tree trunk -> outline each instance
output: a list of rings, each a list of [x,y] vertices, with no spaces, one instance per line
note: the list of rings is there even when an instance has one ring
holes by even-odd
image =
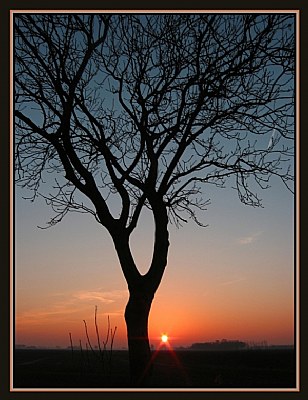
[[[148,319],[153,296],[146,293],[138,292],[140,293],[130,293],[129,301],[128,301],[125,312],[125,317],[127,328],[129,355],[130,369],[131,385],[134,387],[150,387],[150,382],[152,370],[151,357],[151,351],[148,336]]]
[[[152,206],[155,223],[155,239],[152,259],[150,267],[148,271],[145,275],[141,275],[135,263],[130,249],[129,240],[130,231],[123,229],[114,229],[111,233],[123,272],[128,285],[130,295],[125,312],[125,317],[127,328],[131,383],[133,387],[149,387],[152,369],[151,351],[148,336],[148,319],[152,301],[161,281],[167,262],[167,257],[169,244],[168,222],[168,217],[166,208],[161,198],[157,196],[152,195],[149,200]]]

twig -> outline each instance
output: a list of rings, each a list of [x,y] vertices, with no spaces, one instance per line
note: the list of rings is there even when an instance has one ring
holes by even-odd
[[[102,351],[100,341],[99,331],[97,321],[97,306],[95,306],[95,326],[97,339],[99,351],[99,353],[101,357],[103,363],[104,356],[104,353]]]
[[[109,371],[111,374],[111,366],[112,356],[113,344],[115,335],[117,328],[116,326],[113,332],[112,331],[112,327],[111,330],[111,343],[110,347],[109,362],[109,367],[110,371]]]
[[[108,320],[107,334],[106,341],[104,343],[104,350],[106,350],[106,347],[109,339],[110,329],[110,319],[108,314],[108,318],[107,316]]]
[[[95,355],[96,355],[96,354],[91,344],[90,339],[88,333],[87,325],[85,320],[83,320],[85,326],[85,330],[88,343],[90,348]]]
[[[70,342],[71,349],[72,355],[72,360],[74,357],[74,352],[72,338],[71,332],[69,332]]]
[[[82,344],[81,340],[79,340],[80,347],[81,357],[81,368],[80,373],[82,377],[83,371],[84,361],[84,357],[83,353]]]

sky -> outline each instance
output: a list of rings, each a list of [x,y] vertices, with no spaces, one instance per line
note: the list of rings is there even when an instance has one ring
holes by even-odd
[[[158,347],[162,333],[167,334],[172,347],[189,346],[193,343],[220,340],[243,340],[249,343],[265,341],[269,344],[294,344],[294,196],[277,180],[273,180],[271,189],[261,192],[264,208],[254,208],[241,204],[235,191],[228,189],[217,189],[207,193],[212,202],[204,214],[204,221],[210,226],[203,228],[191,222],[178,229],[170,225],[170,247],[167,267],[161,284],[153,301],[149,319],[149,335],[151,346]],[[83,320],[86,320],[92,345],[96,345],[94,315],[96,305],[98,323],[102,338],[106,335],[108,315],[112,329],[117,328],[113,348],[123,349],[127,347],[124,311],[128,296],[127,286],[116,256],[112,241],[104,229],[91,215],[68,214],[60,224],[48,229],[40,229],[52,214],[48,206],[40,200],[33,203],[23,199],[25,192],[16,187],[15,198],[15,344],[30,346],[57,347],[68,347],[70,332],[74,345],[87,345]],[[153,224],[150,214],[145,213],[131,242],[134,256],[141,272],[145,273],[151,257],[153,242]]]
[[[205,229],[191,222],[178,229],[170,224],[170,247],[167,267],[161,284],[153,301],[149,319],[149,342],[155,347],[159,346],[162,334],[168,335],[171,347],[189,346],[193,343],[220,340],[242,340],[249,343],[266,342],[275,345],[290,345],[294,343],[294,284],[296,267],[294,261],[294,197],[278,179],[271,180],[272,187],[259,193],[263,201],[264,208],[254,208],[244,205],[239,201],[236,191],[227,188],[205,187],[204,196],[212,201],[202,219],[208,225]],[[96,344],[94,317],[96,306],[101,338],[106,337],[108,315],[113,330],[117,327],[114,344],[114,348],[126,348],[127,344],[124,311],[128,298],[127,286],[118,261],[112,241],[107,232],[91,215],[70,213],[60,223],[48,229],[39,229],[54,215],[41,198],[31,202],[22,198],[27,196],[27,192],[15,187],[14,263],[15,345],[53,347],[70,347],[70,336],[74,345],[87,344],[83,320],[86,320],[92,345]],[[154,228],[151,215],[148,211],[143,213],[138,227],[131,240],[134,257],[141,273],[145,273],[151,260]]]

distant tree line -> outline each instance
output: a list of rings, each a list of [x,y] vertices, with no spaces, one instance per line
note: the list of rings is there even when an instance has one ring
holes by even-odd
[[[229,340],[224,339],[220,341],[218,340],[217,340],[213,342],[195,343],[192,344],[190,348],[192,350],[238,350],[245,349],[249,347],[248,344],[242,341],[237,340],[233,340],[229,341]]]

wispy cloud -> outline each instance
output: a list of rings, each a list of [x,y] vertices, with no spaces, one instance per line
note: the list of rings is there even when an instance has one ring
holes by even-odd
[[[241,278],[236,278],[226,281],[218,282],[210,287],[207,291],[203,293],[203,296],[207,296],[205,297],[211,296],[214,292],[218,290],[218,289],[223,290],[224,287],[229,286],[235,285],[239,283],[247,280],[247,278],[245,277],[239,277]],[[227,288],[226,289],[227,291]]]
[[[104,291],[100,289],[96,289],[91,291],[81,291],[66,293],[55,293],[45,307],[40,306],[29,309],[21,313],[17,313],[16,318],[16,322],[22,324],[22,323],[33,324],[41,324],[45,321],[49,322],[54,319],[58,320],[65,320],[74,318],[74,315],[79,315],[83,313],[88,313],[89,305],[97,305],[98,307],[103,304],[108,305],[114,303],[118,309],[105,311],[102,309],[104,315],[118,315],[124,313],[119,311],[121,304],[127,297],[127,290],[118,290]]]
[[[241,245],[248,245],[253,243],[256,242],[262,233],[263,232],[257,232],[237,239],[237,243]]]
[[[96,301],[102,303],[109,304],[121,299],[127,296],[127,291],[123,290],[103,291],[99,290],[95,290],[93,291],[83,291],[75,293],[74,296],[77,299],[83,301]]]
[[[222,282],[218,285],[220,286],[227,286],[235,284],[246,280],[246,278],[244,277],[240,278],[239,278],[228,281]]]

